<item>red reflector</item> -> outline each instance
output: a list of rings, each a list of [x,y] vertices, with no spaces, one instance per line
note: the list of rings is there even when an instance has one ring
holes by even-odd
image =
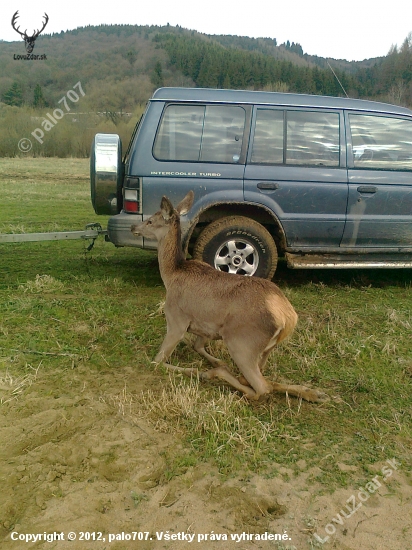
[[[124,208],[126,212],[135,212],[137,213],[139,209],[139,204],[138,202],[130,201],[125,201],[124,204]]]

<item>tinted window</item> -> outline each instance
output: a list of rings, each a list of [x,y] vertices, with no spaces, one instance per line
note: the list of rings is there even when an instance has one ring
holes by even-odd
[[[339,166],[339,113],[292,112],[292,111],[287,113],[287,137],[286,164],[322,166]]]
[[[265,164],[276,164],[281,163],[297,165],[330,166],[339,166],[339,113],[320,113],[300,111],[287,111],[285,120],[283,111],[266,109],[258,109],[255,130],[251,162]],[[283,148],[286,140],[286,150]]]
[[[240,160],[245,122],[245,111],[242,107],[221,105],[171,105],[166,108],[156,139],[154,149],[154,156],[160,160],[189,161],[228,163],[236,163]]]
[[[407,120],[387,117],[382,117],[367,115],[354,115],[349,115],[352,138],[354,162],[355,168],[366,168],[392,170],[412,170],[412,122]]]
[[[258,109],[257,114],[254,137],[251,161],[254,163],[267,164],[276,164],[283,163],[284,121],[284,111],[274,110],[268,110]]]

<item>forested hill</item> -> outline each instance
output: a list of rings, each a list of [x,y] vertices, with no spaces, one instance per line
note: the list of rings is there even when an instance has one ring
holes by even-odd
[[[10,43],[0,41],[0,101],[9,105],[43,107],[55,104],[79,80],[86,94],[84,99],[88,108],[98,111],[130,111],[149,98],[154,89],[162,85],[260,89],[331,95],[344,95],[343,87],[348,95],[355,97],[366,97],[408,105],[412,105],[412,40],[407,38],[399,49],[394,47],[386,57],[356,62],[326,59],[307,55],[300,44],[290,43],[278,44],[275,38],[255,38],[232,36],[211,36],[172,26],[101,25],[87,27],[51,35],[41,35],[36,42],[34,54],[45,54],[48,59],[33,61],[15,60],[16,55],[26,54],[22,40]]]
[[[291,60],[286,56],[276,56],[272,54],[263,53],[257,48],[252,50],[229,46],[223,46],[219,40],[203,40],[196,36],[178,35],[174,33],[165,33],[156,35],[155,39],[162,48],[167,52],[170,65],[186,76],[192,79],[197,86],[201,87],[245,89],[246,88],[289,91],[327,95],[340,95],[344,92],[330,69],[321,69],[296,54]],[[336,69],[340,81],[345,89],[356,95],[360,92],[356,78],[349,73]]]

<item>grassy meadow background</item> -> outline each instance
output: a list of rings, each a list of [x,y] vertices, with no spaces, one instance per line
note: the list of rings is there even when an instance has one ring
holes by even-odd
[[[361,483],[370,478],[372,464],[396,457],[405,472],[410,468],[412,416],[411,400],[412,380],[412,330],[411,270],[290,271],[281,262],[274,278],[298,311],[299,321],[295,334],[270,357],[268,375],[271,379],[312,385],[326,392],[332,399],[321,406],[278,395],[265,403],[251,404],[230,389],[185,378],[174,377],[150,364],[164,336],[166,324],[158,306],[165,296],[155,253],[136,249],[117,249],[99,238],[91,252],[84,241],[0,244],[0,409],[3,415],[13,414],[13,407],[22,407],[32,391],[42,391],[59,396],[71,391],[68,381],[77,368],[94,380],[103,374],[118,378],[118,368],[127,366],[145,382],[141,388],[124,380],[124,391],[111,398],[117,413],[147,420],[158,430],[176,435],[176,446],[168,450],[169,477],[176,476],[195,463],[210,459],[224,475],[251,470],[270,476],[276,475],[276,463],[293,468],[318,465],[318,479],[327,490],[348,483]],[[107,219],[95,215],[89,200],[88,159],[18,158],[0,160],[0,233],[76,230],[98,220],[105,226]],[[175,365],[202,365],[197,355],[182,343],[172,358]],[[352,472],[338,467],[339,462],[360,467],[361,477],[354,480]],[[35,390],[39,371],[47,378],[47,385]],[[216,342],[214,353],[227,358],[224,348]]]

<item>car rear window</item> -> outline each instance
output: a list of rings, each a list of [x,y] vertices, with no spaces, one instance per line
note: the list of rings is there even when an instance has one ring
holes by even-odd
[[[352,139],[354,168],[359,168],[393,170],[412,170],[412,121],[400,118],[366,115],[350,114],[349,117]]]
[[[156,137],[153,152],[156,159],[167,161],[183,161],[225,163],[239,163],[242,147],[246,115],[245,109],[241,106],[225,105],[177,105],[173,104],[166,107]]]

